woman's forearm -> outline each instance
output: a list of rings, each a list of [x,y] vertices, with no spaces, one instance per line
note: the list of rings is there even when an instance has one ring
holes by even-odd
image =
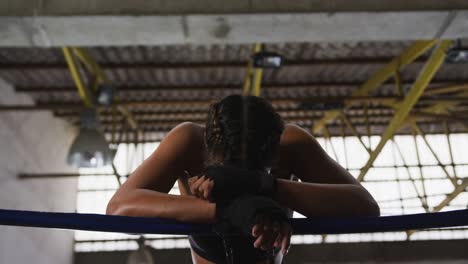
[[[106,213],[114,215],[136,216],[147,217],[154,217],[174,219],[183,222],[206,223],[214,223],[216,218],[215,215],[215,204],[209,202],[192,196],[180,195],[172,195],[144,189],[137,189],[116,195],[108,204]]]
[[[278,201],[284,206],[292,209],[302,214],[307,217],[320,216],[376,216],[380,215],[380,211],[378,205],[369,193],[364,188],[357,185],[349,184],[322,184],[298,182],[278,179]]]

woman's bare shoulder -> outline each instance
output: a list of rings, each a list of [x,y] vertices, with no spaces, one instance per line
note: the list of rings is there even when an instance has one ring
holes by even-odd
[[[281,145],[299,144],[302,143],[307,142],[314,141],[314,137],[308,132],[303,128],[295,124],[286,124],[283,132],[281,138]]]
[[[295,158],[303,145],[306,144],[312,140],[313,142],[313,137],[309,133],[299,126],[292,124],[286,124],[280,139],[280,145],[278,155],[276,159],[272,170],[281,178],[289,179],[293,171],[292,165]]]
[[[203,141],[204,137],[204,130],[205,130],[204,126],[193,122],[183,122],[173,128],[168,134],[166,138],[172,138],[173,141],[174,139],[181,140],[187,140],[195,143],[196,142]]]
[[[174,130],[179,129],[177,130],[198,131],[202,131],[204,130],[204,126],[200,124],[192,122],[187,121],[179,124],[172,130]]]
[[[178,125],[171,130],[162,142],[166,144],[171,146],[171,148],[175,148],[180,150],[187,154],[197,156],[195,157],[200,157],[200,153],[203,153],[205,147],[204,140],[204,126],[196,123],[190,122],[183,122]]]
[[[183,122],[174,127],[163,139],[151,157],[159,157],[163,156],[178,157],[178,159],[182,159],[182,157],[189,159],[193,159],[194,156],[200,156],[200,151],[204,146],[204,131],[203,126],[190,122]],[[187,163],[187,160],[183,161]]]
[[[180,158],[183,157],[185,169],[192,174],[196,174],[200,172],[204,163],[206,156],[206,150],[205,146],[204,135],[205,127],[199,124],[191,122],[183,122],[172,129],[167,136],[163,141],[169,141],[170,148],[177,149],[177,153],[176,156]]]
[[[194,132],[203,132],[205,127],[203,125],[196,123],[187,121],[179,124],[175,127],[174,128],[173,130],[184,130]]]

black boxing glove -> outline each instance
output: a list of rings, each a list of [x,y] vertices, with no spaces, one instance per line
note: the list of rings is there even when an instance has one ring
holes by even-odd
[[[214,184],[209,197],[208,200],[212,202],[225,202],[230,201],[237,197],[245,194],[260,195],[269,197],[273,199],[276,197],[277,185],[277,179],[269,173],[256,170],[249,170],[230,165],[218,165],[216,166],[208,166],[205,171],[205,176],[213,181]]]
[[[255,224],[257,216],[261,215],[268,218],[273,222],[283,223],[288,221],[287,214],[281,206],[271,199],[263,196],[245,195],[239,197],[228,203],[216,203],[216,211],[217,223],[215,226],[215,230],[219,233],[242,233],[240,234],[251,236],[252,229]]]

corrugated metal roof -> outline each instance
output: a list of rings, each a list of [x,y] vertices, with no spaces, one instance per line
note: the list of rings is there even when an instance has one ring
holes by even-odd
[[[246,71],[247,62],[251,55],[252,45],[183,45],[143,47],[90,47],[89,51],[103,69],[110,85],[118,87],[121,100],[133,113],[146,131],[167,131],[175,124],[184,120],[202,122],[208,102],[235,93],[240,93],[242,84]],[[262,96],[272,101],[287,100],[293,101],[274,104],[286,120],[309,127],[324,114],[324,109],[308,109],[311,104],[303,104],[304,100],[315,99],[315,105],[318,100],[330,98],[346,98],[380,68],[408,47],[412,43],[406,41],[390,42],[293,43],[265,44],[266,50],[280,53],[284,59],[284,66],[278,70],[264,70]],[[81,101],[65,62],[61,49],[55,48],[0,48],[0,77],[14,85],[18,91],[30,94],[39,106],[55,105],[54,110],[57,116],[77,122],[79,110],[59,109],[62,104],[80,105]],[[453,84],[468,84],[468,73],[467,66],[463,64],[444,64],[433,79],[430,88]],[[376,102],[367,105],[372,108],[370,112],[371,129],[373,134],[381,133],[394,111]],[[400,73],[403,90],[409,90],[428,56],[426,53],[414,63],[404,68]],[[345,111],[350,116],[358,131],[365,131],[362,105]],[[395,96],[396,89],[392,79],[371,94],[375,96]],[[453,112],[467,111],[468,104],[465,100]],[[333,135],[340,135],[340,128],[334,128],[339,122],[329,128]],[[428,123],[436,123],[433,117],[419,120]],[[435,125],[431,132],[441,132],[443,127]],[[110,118],[107,110],[103,119],[107,124]],[[416,107],[422,107],[431,103],[422,101]]]

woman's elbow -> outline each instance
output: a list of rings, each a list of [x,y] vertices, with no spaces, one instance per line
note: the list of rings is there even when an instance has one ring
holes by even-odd
[[[359,187],[358,189],[360,189],[358,191],[361,197],[360,208],[360,214],[363,216],[367,216],[376,217],[380,216],[380,208],[378,204],[369,192],[363,187]]]
[[[369,216],[376,217],[380,216],[380,208],[378,204],[373,197],[369,194],[369,195],[366,200],[367,200],[365,204],[366,204],[365,209],[365,215]]]
[[[117,215],[117,213],[119,209],[120,206],[119,206],[118,202],[117,202],[112,199],[111,199],[107,205],[106,210],[106,214],[109,215]]]
[[[129,211],[127,206],[122,202],[117,199],[113,198],[112,198],[107,205],[106,210],[106,214],[109,215],[115,215],[126,216],[130,216],[131,213]]]
[[[368,215],[371,216],[376,217],[380,216],[380,208],[376,201],[372,198],[371,197],[371,201],[369,201],[368,211]]]

